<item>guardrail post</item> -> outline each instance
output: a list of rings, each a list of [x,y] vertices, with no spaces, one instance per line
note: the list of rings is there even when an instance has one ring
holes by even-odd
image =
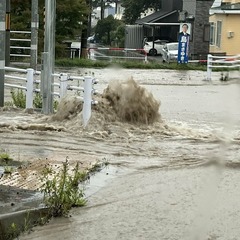
[[[212,65],[211,67],[212,63],[212,59],[213,59],[211,54],[208,54],[207,61],[207,80],[209,80],[210,82],[211,78],[212,70]]]
[[[89,59],[94,60],[95,60],[95,55],[93,50],[91,51],[90,49],[89,55]]]
[[[28,68],[27,71],[27,78],[26,89],[27,87],[26,92],[26,109],[34,108],[33,107],[33,87],[34,79],[33,81],[34,75],[34,70],[30,68]]]
[[[147,57],[147,52],[145,50],[144,55],[145,53],[144,62],[147,63],[148,62]]]
[[[67,92],[68,82],[67,83],[68,79],[68,75],[66,73],[62,73],[60,76],[60,99],[61,99],[65,96]]]
[[[90,56],[91,52],[91,49],[89,47],[87,53],[88,51],[88,59],[91,59],[91,54]]]
[[[93,80],[91,76],[88,76],[84,77],[84,86],[83,103],[83,125],[84,129],[86,127],[89,120],[91,116],[91,112],[92,98],[92,87],[93,83],[92,80]]]

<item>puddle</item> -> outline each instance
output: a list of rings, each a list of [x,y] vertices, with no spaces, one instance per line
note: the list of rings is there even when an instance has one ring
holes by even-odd
[[[100,171],[91,176],[88,182],[85,183],[83,187],[84,187],[85,190],[84,191],[85,196],[87,199],[111,182],[114,179],[119,176],[127,173],[128,171],[129,173],[129,169],[118,166],[114,166],[110,164],[109,165],[105,167]]]

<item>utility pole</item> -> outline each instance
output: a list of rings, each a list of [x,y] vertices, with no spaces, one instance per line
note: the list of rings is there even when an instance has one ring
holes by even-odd
[[[4,105],[4,88],[5,70],[5,36],[6,30],[5,21],[6,15],[5,17],[6,11],[6,1],[1,1],[0,6],[0,43],[0,107],[3,107]]]
[[[43,94],[43,107],[42,105],[43,113],[46,114],[53,113],[53,95],[54,89],[53,85],[54,81],[53,72],[54,74],[55,58],[55,36],[56,14],[56,0],[45,0],[45,20],[44,43],[44,52],[42,56],[42,62],[43,60],[42,66],[41,83],[41,87]]]
[[[101,12],[100,16],[101,14],[100,19],[103,20],[104,18],[105,4],[105,1],[103,0],[101,0]]]
[[[118,6],[119,0],[115,0],[115,14],[118,14]]]
[[[10,5],[10,0],[6,0],[6,32],[5,39],[6,37],[5,44],[5,65],[8,66],[10,65],[10,12],[11,10]]]
[[[37,59],[38,35],[39,22],[38,7],[38,0],[32,0],[31,13],[31,65],[30,63],[31,68],[35,69],[36,71],[37,67]]]

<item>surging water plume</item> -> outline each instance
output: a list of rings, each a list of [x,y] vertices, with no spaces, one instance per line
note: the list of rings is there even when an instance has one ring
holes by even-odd
[[[160,116],[159,112],[160,102],[155,99],[151,93],[144,88],[139,86],[132,78],[124,82],[118,81],[112,81],[109,85],[105,90],[103,94],[103,98],[106,98],[116,114],[122,122],[123,121],[134,123],[151,124],[155,122],[160,120]]]
[[[57,111],[55,115],[53,115],[52,120],[57,121],[69,120],[76,116],[78,113],[82,111],[82,107],[83,105],[80,99],[75,96],[67,96],[63,98],[59,104]]]
[[[93,106],[92,111],[92,115],[91,119],[89,123],[90,127],[96,125],[102,125],[102,123],[113,122],[126,122],[134,124],[151,124],[160,120],[161,119],[159,111],[160,102],[155,99],[152,94],[142,87],[137,84],[133,79],[130,79],[126,81],[112,81],[104,91],[102,95],[99,97],[97,106]],[[82,102],[76,97],[73,96],[69,97],[65,97],[59,104],[57,113],[52,117],[52,120],[57,121],[64,121],[68,125],[67,128],[72,127],[78,127],[82,124],[81,119]]]

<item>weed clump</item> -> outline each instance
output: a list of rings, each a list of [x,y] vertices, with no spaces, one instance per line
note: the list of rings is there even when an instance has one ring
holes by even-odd
[[[1,153],[0,154],[0,166],[4,166],[9,164],[12,160],[12,159],[8,153],[4,152],[3,152]]]
[[[14,106],[18,108],[25,108],[26,106],[26,94],[24,93],[22,89],[18,89],[17,91],[13,90],[12,89],[11,94],[13,101]]]
[[[22,89],[18,89],[16,92],[13,88],[11,91],[12,102],[11,100],[4,105],[10,107],[22,108],[22,109],[26,108],[26,95]],[[42,107],[42,96],[40,93],[36,93],[34,96],[33,103],[34,108],[39,109],[43,108]],[[58,106],[58,101],[56,100],[54,100],[53,105],[53,109],[56,110]]]
[[[86,199],[84,198],[84,194],[83,189],[79,189],[79,183],[85,181],[87,178],[87,173],[79,171],[79,167],[78,162],[75,167],[71,172],[69,169],[68,161],[66,160],[63,164],[61,171],[52,177],[51,171],[44,171],[42,179],[43,184],[41,187],[41,191],[44,195],[43,200],[45,204],[49,209],[49,215],[54,217],[63,216],[68,216],[69,211],[73,207],[78,207],[86,205]]]

